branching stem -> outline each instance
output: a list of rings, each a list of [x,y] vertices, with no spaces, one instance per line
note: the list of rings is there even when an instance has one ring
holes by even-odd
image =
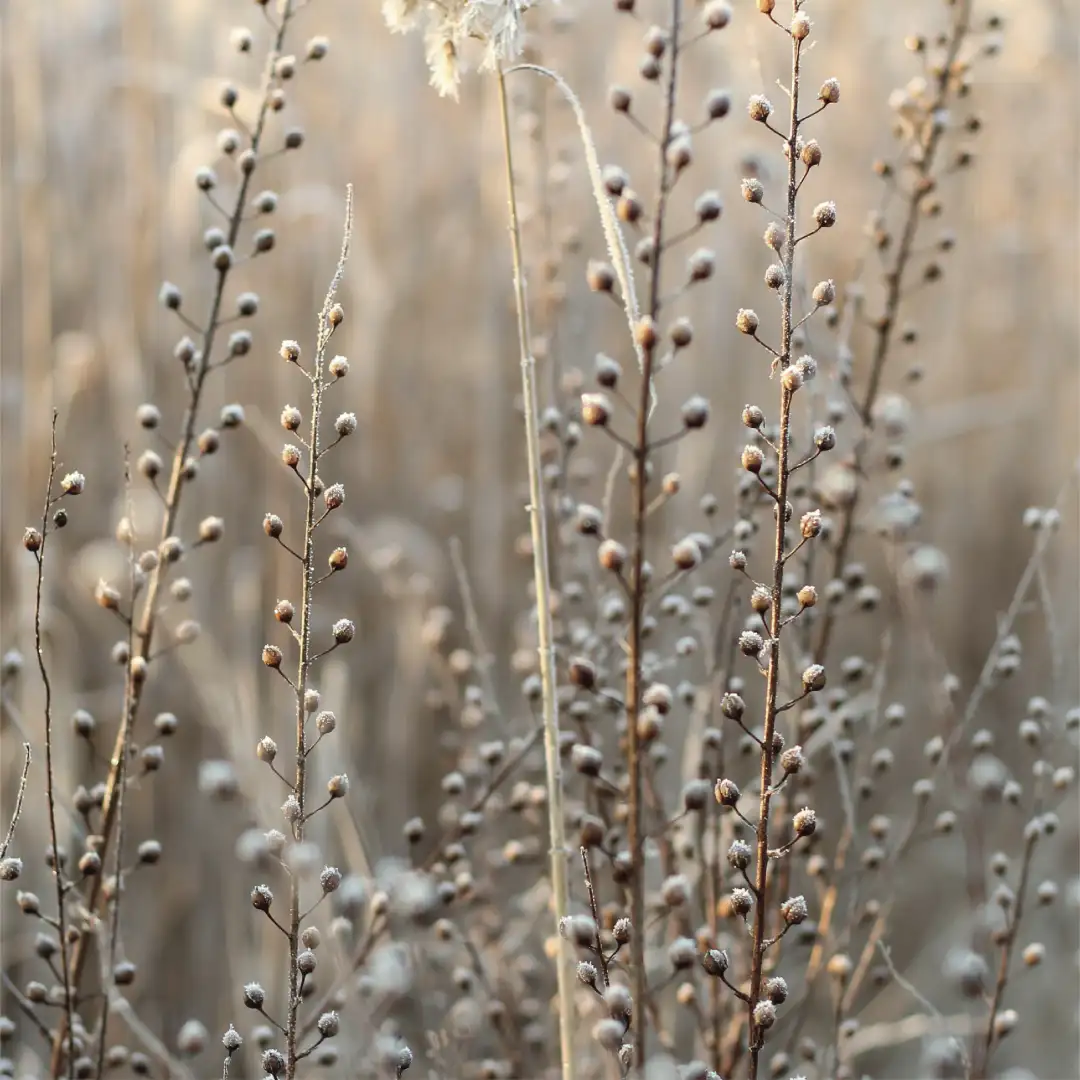
[[[313,652],[311,625],[312,606],[316,579],[315,528],[320,519],[316,479],[319,459],[326,351],[337,324],[331,317],[335,296],[347,263],[351,241],[353,205],[351,184],[347,192],[342,244],[338,262],[320,312],[312,385],[310,426],[311,451],[308,457],[308,473],[305,484],[305,520],[303,554],[303,581],[298,639],[299,651],[295,689],[295,768],[293,792],[298,804],[298,813],[293,825],[294,840],[301,842],[304,836],[307,769],[306,721],[308,714],[305,701],[312,666],[316,658]],[[299,1059],[298,1042],[300,1035],[298,1019],[303,990],[298,964],[302,915],[299,874],[290,877],[289,917],[286,932],[289,945],[289,1000],[285,1027],[286,1049],[286,1080],[294,1080]]]
[[[642,690],[642,628],[645,610],[646,588],[643,578],[647,514],[647,468],[650,449],[648,426],[653,395],[656,342],[643,344],[641,381],[636,419],[636,433],[632,454],[634,462],[632,520],[633,533],[626,694],[628,793],[628,843],[631,860],[630,896],[633,933],[631,944],[632,990],[635,1020],[633,1026],[635,1067],[643,1071],[647,1060],[647,996],[643,811],[642,748],[638,730],[638,714]],[[672,0],[664,124],[659,142],[658,191],[656,210],[652,220],[652,249],[656,254],[650,277],[648,316],[655,326],[661,306],[661,272],[666,210],[674,176],[666,158],[675,116],[681,21],[681,0]]]
[[[755,1010],[761,999],[764,966],[766,925],[768,917],[769,812],[772,797],[773,741],[778,713],[778,699],[780,676],[780,644],[787,527],[786,512],[788,487],[791,470],[789,462],[792,391],[782,381],[777,458],[774,552],[769,619],[768,662],[765,708],[760,765],[760,797],[757,823],[754,884],[755,901],[752,934],[750,986],[747,1003],[749,1043],[748,1080],[757,1080],[759,1060],[765,1032],[755,1022]],[[793,325],[794,261],[797,222],[799,106],[801,41],[793,36],[788,136],[787,171],[786,236],[782,259],[784,279],[781,289],[781,337],[779,360],[782,369],[790,365]],[[793,0],[793,14],[798,13],[798,0]]]
[[[41,623],[45,561],[49,531],[50,512],[54,502],[52,493],[57,467],[56,425],[57,413],[53,410],[51,431],[51,452],[45,500],[41,518],[40,545],[36,553],[37,570],[35,590],[34,621],[35,652],[44,691],[46,790],[49,832],[52,851],[52,867],[57,899],[57,916],[64,997],[64,1023],[60,1025],[54,1042],[53,1076],[59,1076],[63,1043],[60,1030],[67,1030],[67,1072],[70,1080],[75,1077],[75,1054],[72,1024],[74,1008],[71,971],[69,964],[63,872],[56,820],[57,803],[53,754],[52,686],[44,656],[44,646]]]

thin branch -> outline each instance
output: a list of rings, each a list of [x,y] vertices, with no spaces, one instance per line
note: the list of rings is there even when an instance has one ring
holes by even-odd
[[[1032,823],[1028,827],[1021,867],[1021,872],[1015,899],[1015,906],[1009,917],[1005,939],[1002,945],[999,966],[981,1045],[981,1051],[973,1075],[973,1080],[982,1080],[987,1076],[996,1034],[996,1022],[1008,983],[1010,967],[1016,944],[1020,925],[1024,912],[1034,852],[1040,837],[1040,829]]]
[[[451,559],[463,605],[466,629],[470,639],[482,682],[488,709],[498,710],[497,693],[491,672],[492,666],[492,657],[485,643],[464,558],[462,544],[459,537],[450,537],[449,546]]]
[[[75,1080],[75,1056],[72,1023],[74,1009],[71,972],[68,960],[68,947],[65,902],[65,888],[56,820],[57,799],[53,747],[52,687],[44,656],[44,643],[41,623],[46,552],[49,533],[50,511],[54,503],[52,493],[57,467],[57,448],[56,439],[57,413],[55,409],[52,415],[50,464],[41,521],[39,546],[35,553],[37,565],[34,611],[34,642],[39,671],[44,690],[45,751],[46,759],[46,790],[49,834],[52,851],[52,867],[57,899],[57,917],[61,957],[64,998],[63,1004],[67,1035],[67,1069],[69,1080]],[[57,1051],[53,1075],[58,1077],[60,1061]],[[58,1033],[56,1042],[62,1046]]]
[[[0,847],[0,861],[5,857],[12,841],[22,810],[32,756],[31,746],[28,741],[23,744],[24,756],[24,762],[17,791],[15,806],[4,841]]]
[[[47,1042],[51,1042],[52,1034],[47,1026],[37,1014],[32,1004],[22,993],[18,987],[4,971],[0,971],[0,979],[3,985],[18,1007],[34,1026]]]
[[[591,873],[587,848],[583,845],[580,850],[584,876],[593,922],[597,932],[596,951],[601,963],[601,972],[605,988],[610,986],[608,959],[604,952],[599,936],[600,919],[599,910]]]
[[[130,742],[124,742],[121,751],[113,868],[115,887],[110,915],[107,975],[110,979],[115,968],[120,934],[120,914],[123,889],[124,798],[127,781],[127,764],[130,753]],[[125,675],[122,729],[130,734],[132,704],[136,693],[133,664],[129,663]],[[104,1075],[109,1009],[107,1005],[102,1010],[97,1038],[97,1077]],[[124,480],[125,484],[125,512],[129,521],[134,521],[131,496],[130,451],[125,444]],[[128,548],[129,590],[134,594],[136,579],[135,537],[131,537]],[[134,621],[128,621],[127,649],[129,657],[134,655]]]
[[[876,944],[888,972],[897,985],[906,992],[931,1016],[938,1020],[944,1029],[947,1024],[946,1019],[932,1002],[922,994],[914,984],[900,973],[895,966],[889,947],[879,939]],[[970,1072],[970,1063],[963,1040],[953,1037],[952,1041],[957,1047],[966,1073]]]

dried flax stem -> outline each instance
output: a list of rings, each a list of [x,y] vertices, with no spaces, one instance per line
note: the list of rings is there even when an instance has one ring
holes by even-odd
[[[538,426],[539,409],[534,360],[530,350],[527,301],[514,175],[508,99],[504,70],[499,66],[497,76],[505,164],[525,420],[530,501],[529,512],[533,558],[547,781],[551,879],[559,954],[557,968],[561,1072],[562,1080],[574,1080],[573,1024],[574,1008],[568,944],[559,932],[561,921],[568,915],[567,850],[564,813],[551,601],[546,506],[541,485],[541,456]]]

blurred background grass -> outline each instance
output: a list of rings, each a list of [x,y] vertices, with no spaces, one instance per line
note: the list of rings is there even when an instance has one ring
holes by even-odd
[[[274,600],[294,592],[293,572],[261,534],[262,514],[273,509],[295,528],[298,499],[276,465],[278,411],[304,392],[275,354],[283,336],[308,342],[337,250],[344,184],[356,185],[356,217],[339,348],[353,363],[339,406],[357,411],[361,428],[333,463],[350,496],[336,536],[363,559],[319,606],[318,618],[356,617],[358,643],[328,664],[321,688],[341,720],[340,758],[359,782],[352,823],[322,822],[323,840],[350,870],[398,848],[401,822],[436,805],[437,777],[449,766],[422,700],[432,666],[419,634],[431,603],[460,608],[447,542],[459,536],[484,633],[490,643],[518,641],[528,569],[514,547],[525,527],[521,428],[513,405],[519,384],[493,82],[469,77],[457,105],[429,90],[420,41],[386,32],[376,3],[316,0],[298,18],[292,49],[313,33],[329,35],[331,54],[294,80],[284,121],[305,128],[305,147],[267,163],[257,185],[280,191],[277,251],[233,273],[233,287],[261,293],[255,349],[213,385],[212,403],[242,402],[250,423],[205,464],[181,515],[188,535],[205,513],[225,516],[228,541],[197,556],[191,612],[205,628],[201,642],[163,662],[142,718],[167,708],[182,719],[164,770],[132,804],[132,834],[158,836],[169,856],[159,873],[135,884],[124,945],[169,987],[137,1001],[145,1020],[168,1033],[197,1010],[213,1030],[234,1015],[237,988],[261,962],[245,899],[250,873],[220,869],[244,826],[275,821],[278,799],[250,752],[260,734],[285,730],[287,702],[256,662]],[[194,316],[205,309],[211,279],[199,236],[216,217],[193,187],[196,167],[217,161],[218,89],[226,77],[255,100],[266,28],[253,4],[81,0],[42,5],[15,0],[0,12],[3,48],[0,347],[3,644],[29,650],[33,565],[14,539],[37,513],[46,466],[50,407],[58,407],[63,465],[86,472],[90,485],[55,549],[45,615],[62,720],[80,705],[111,726],[119,709],[119,676],[106,660],[116,632],[90,596],[98,577],[119,577],[122,557],[111,537],[123,504],[123,440],[136,456],[146,442],[133,417],[140,401],[156,401],[174,431],[185,401],[172,350],[181,328],[154,301],[163,278],[178,283]],[[973,169],[944,185],[945,216],[922,235],[948,225],[960,237],[942,282],[902,314],[921,330],[888,376],[915,404],[908,466],[925,512],[919,535],[948,554],[952,576],[927,613],[938,648],[966,687],[975,677],[1031,547],[1021,511],[1051,502],[1077,456],[1077,41],[1074,4],[1002,0],[1002,53],[976,67],[976,94],[958,106],[983,118]],[[779,159],[739,106],[696,138],[689,196],[715,186],[728,208],[706,241],[717,249],[717,275],[688,301],[697,343],[664,379],[659,428],[691,391],[710,397],[716,422],[670,455],[689,495],[666,512],[660,543],[689,526],[699,493],[715,491],[727,506],[743,402],[772,400],[759,351],[732,328],[735,308],[764,305],[762,218],[739,200],[738,183],[750,164],[775,178]],[[870,161],[891,151],[889,94],[918,72],[903,36],[943,25],[940,0],[815,3],[814,78],[839,77],[844,101],[819,124],[826,162],[808,181],[808,203],[834,198],[841,223],[809,253],[805,279],[850,280],[864,251],[863,222],[880,197]],[[603,249],[571,116],[548,87],[514,76],[530,264],[560,251],[556,331],[541,365],[542,385],[554,386],[553,369],[589,368],[598,349],[628,360],[620,313],[584,289],[584,263]],[[536,49],[581,95],[604,163],[621,163],[645,193],[652,189],[652,154],[605,105],[608,84],[625,82],[643,102],[654,96],[635,76],[642,24],[614,18],[607,3],[577,1],[537,13]],[[763,22],[740,5],[734,26],[688,55],[680,114],[693,121],[710,86],[774,94],[785,63]],[[1023,680],[992,699],[986,726],[1014,725],[1027,694],[1044,692],[1062,706],[1076,701],[1077,500],[1071,495],[1051,566],[1065,677],[1053,688],[1047,645],[1029,647]],[[246,797],[226,811],[195,793],[198,761],[234,757]],[[1075,1000],[1040,1013],[1040,1031],[1057,1033],[1044,1077],[1075,1069]],[[88,778],[86,747],[64,743],[60,767],[71,783]],[[2,740],[5,808],[19,760],[10,722]],[[229,27],[245,21],[257,35],[251,57],[230,50]],[[3,905],[5,963],[29,944]],[[899,694],[918,685],[920,660],[912,649],[894,676]],[[156,532],[156,496],[135,492],[144,536]],[[517,688],[507,650],[498,650],[498,681],[510,701]],[[34,732],[40,697],[29,679],[21,717]],[[20,841],[42,840],[39,790]],[[916,361],[926,375],[910,392],[898,376]]]

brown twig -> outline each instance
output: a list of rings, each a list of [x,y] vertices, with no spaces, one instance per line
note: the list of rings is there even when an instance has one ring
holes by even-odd
[[[791,412],[794,390],[785,375],[791,364],[793,326],[794,266],[797,231],[797,212],[800,120],[799,113],[802,47],[805,38],[791,33],[791,64],[787,145],[787,174],[785,240],[782,255],[783,281],[780,287],[781,310],[780,347],[777,361],[781,370],[779,433],[776,441],[777,473],[774,510],[776,519],[768,622],[769,640],[763,729],[760,760],[760,788],[753,885],[754,917],[751,938],[751,965],[747,1012],[749,1051],[748,1080],[756,1080],[765,1028],[757,1022],[756,1013],[762,999],[768,911],[769,823],[774,755],[773,743],[776,727],[781,666],[782,605],[787,543],[787,497],[792,467],[789,461]],[[800,0],[792,0],[792,16],[799,14]]]
[[[69,964],[65,896],[66,889],[56,823],[57,803],[53,749],[52,687],[45,660],[41,620],[46,548],[49,534],[50,512],[56,501],[52,495],[57,467],[57,450],[56,437],[57,413],[54,409],[52,416],[50,462],[40,532],[40,543],[34,552],[37,566],[34,613],[34,642],[39,671],[44,690],[45,753],[46,761],[46,792],[53,875],[56,888],[57,916],[64,996],[63,1008],[67,1034],[67,1068],[69,1079],[75,1076],[74,1036],[72,1030],[74,1007],[72,992],[72,973]],[[54,1075],[59,1075],[60,1048],[62,1043],[58,1027]]]
[[[1034,852],[1042,831],[1037,822],[1033,821],[1027,827],[1020,877],[1016,893],[1015,904],[1008,922],[1001,950],[999,965],[980,1049],[972,1074],[972,1080],[983,1080],[987,1075],[994,1044],[996,1022],[1008,983],[1010,967],[1016,944],[1020,924],[1023,916]]]
[[[21,815],[32,757],[31,745],[27,742],[23,744],[24,756],[24,763],[22,769],[13,812],[4,840],[0,847],[0,861],[6,856],[14,836],[15,830]]]

